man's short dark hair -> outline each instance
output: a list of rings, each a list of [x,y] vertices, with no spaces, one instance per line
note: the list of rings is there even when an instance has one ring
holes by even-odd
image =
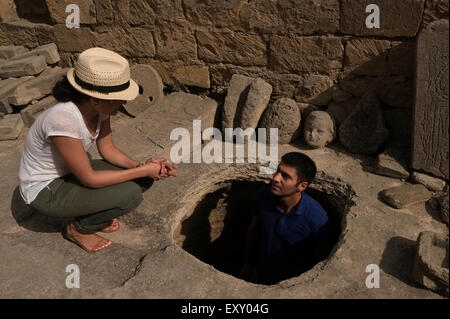
[[[298,176],[297,183],[298,184],[305,181],[311,184],[315,177],[317,171],[316,166],[314,162],[311,158],[304,154],[299,152],[291,152],[282,156],[281,161],[284,164],[295,168]]]

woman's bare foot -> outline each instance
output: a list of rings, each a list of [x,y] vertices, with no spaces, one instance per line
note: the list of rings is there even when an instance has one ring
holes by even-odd
[[[102,230],[101,228],[101,232],[107,233],[111,233],[116,231],[120,228],[120,224],[118,220],[117,219],[113,219],[110,225],[105,227]]]
[[[83,234],[77,231],[73,223],[66,226],[65,233],[64,231],[65,238],[75,243],[88,252],[95,252],[103,249],[111,245],[112,241],[104,238],[96,234]]]

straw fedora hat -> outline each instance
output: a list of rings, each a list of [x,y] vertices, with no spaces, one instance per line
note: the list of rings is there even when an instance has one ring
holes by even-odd
[[[75,89],[89,96],[106,100],[123,100],[130,101],[136,98],[139,92],[139,88],[136,82],[130,78],[130,68],[127,60],[115,52],[101,48],[95,47],[83,51],[79,56],[75,68],[68,69],[67,76],[68,80]]]

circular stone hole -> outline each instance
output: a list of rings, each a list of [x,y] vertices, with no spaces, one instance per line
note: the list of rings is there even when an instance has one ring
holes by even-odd
[[[247,230],[252,214],[252,199],[255,193],[267,183],[260,181],[233,180],[214,185],[214,189],[203,196],[191,215],[185,217],[178,226],[174,233],[174,239],[175,243],[200,260],[211,265],[218,270],[239,278],[241,269],[244,259],[244,253]],[[320,203],[328,213],[330,222],[329,235],[328,240],[317,248],[319,257],[315,264],[330,257],[335,250],[345,223],[343,218],[353,204],[351,200],[354,193],[350,186],[341,182],[325,177],[325,179],[318,179],[305,191]],[[274,284],[268,282],[263,284]]]

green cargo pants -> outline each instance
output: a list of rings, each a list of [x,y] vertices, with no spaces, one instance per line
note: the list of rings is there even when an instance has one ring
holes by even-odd
[[[142,192],[149,188],[154,181],[149,178],[142,178],[102,188],[94,189],[88,188],[84,186],[78,181],[74,175],[70,174],[53,181],[39,193],[35,200],[29,205],[37,212],[50,217],[56,217],[67,218],[74,217],[73,223],[78,231],[85,234],[89,234],[97,232],[110,224],[113,219],[128,213],[136,209],[143,199]],[[102,160],[94,160],[90,162],[94,170],[120,170],[121,168],[114,166]]]

